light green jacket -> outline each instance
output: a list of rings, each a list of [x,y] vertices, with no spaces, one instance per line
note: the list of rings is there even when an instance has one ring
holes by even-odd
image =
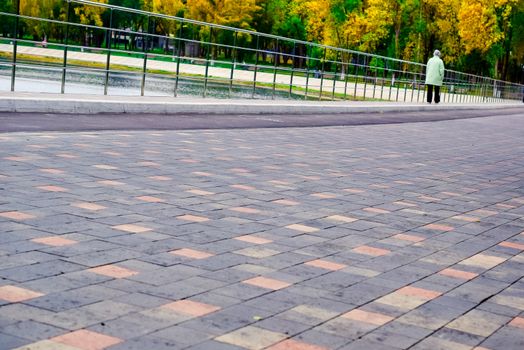
[[[444,65],[442,60],[438,56],[434,56],[427,62],[426,73],[426,78],[425,83],[430,85],[441,86],[443,85],[444,73]]]

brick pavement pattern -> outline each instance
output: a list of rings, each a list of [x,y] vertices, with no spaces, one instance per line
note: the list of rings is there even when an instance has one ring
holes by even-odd
[[[342,349],[524,349],[524,125],[520,116],[485,118],[429,123],[348,127],[174,131],[50,133],[0,134],[0,349],[96,350],[101,349],[294,349],[309,350]]]

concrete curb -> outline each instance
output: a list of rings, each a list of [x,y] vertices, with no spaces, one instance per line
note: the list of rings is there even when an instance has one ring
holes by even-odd
[[[252,115],[261,114],[329,114],[375,113],[461,110],[496,109],[523,107],[522,103],[513,102],[492,104],[448,104],[430,105],[423,103],[367,102],[327,102],[271,100],[243,100],[193,99],[178,99],[167,97],[106,96],[86,96],[16,93],[2,93],[0,97],[0,112],[79,114],[99,114],[103,113],[118,114],[226,114],[231,115],[248,114]]]

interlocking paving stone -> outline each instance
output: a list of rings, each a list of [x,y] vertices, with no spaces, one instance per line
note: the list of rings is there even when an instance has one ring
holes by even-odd
[[[470,349],[478,346],[493,350],[523,348],[524,270],[524,198],[522,188],[524,149],[521,145],[523,126],[518,116],[495,117],[430,123],[332,128],[312,128],[130,132],[36,133],[12,134],[0,139],[0,177],[3,192],[0,201],[0,306],[1,347],[12,348],[70,350],[78,346],[76,335],[102,334],[98,339],[118,341],[110,349],[305,349]]]

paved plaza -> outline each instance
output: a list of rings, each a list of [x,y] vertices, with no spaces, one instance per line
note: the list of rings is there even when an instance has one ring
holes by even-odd
[[[68,350],[129,349],[177,349],[214,350],[441,349],[514,350],[524,349],[524,127],[522,114],[437,122],[335,127],[211,130],[0,133],[0,349]]]

